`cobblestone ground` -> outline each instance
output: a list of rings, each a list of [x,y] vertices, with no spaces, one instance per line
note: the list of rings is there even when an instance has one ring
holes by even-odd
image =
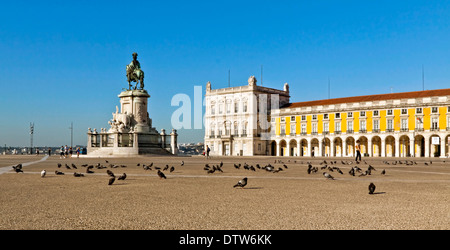
[[[415,158],[411,166],[406,164],[405,159],[385,158],[365,158],[363,162],[358,164],[347,158],[241,157],[225,157],[206,160],[200,157],[161,157],[60,159],[57,155],[46,160],[22,168],[25,173],[16,173],[12,170],[0,175],[0,229],[192,229],[197,230],[232,229],[399,229],[450,229],[450,160]],[[43,157],[12,156],[0,156],[0,166],[4,167],[23,162],[36,161]],[[368,176],[352,176],[347,172],[356,165],[364,172],[370,164],[376,169]],[[126,173],[128,178],[108,184],[107,168],[117,176]],[[204,164],[215,165],[223,162],[222,172],[207,173]],[[175,171],[165,170],[166,179],[159,179],[155,167],[163,168],[167,165]],[[243,177],[248,177],[248,184],[244,189],[232,187]],[[99,164],[107,167],[103,169],[92,168],[93,173],[87,173],[83,164],[94,165]],[[317,173],[307,174],[307,161],[319,169]],[[263,167],[270,163],[276,169],[282,171],[275,172],[257,168],[256,164]],[[368,195],[368,186],[372,181],[376,186],[375,194]],[[325,179],[322,172],[329,172],[336,180]],[[142,165],[153,163],[152,170],[144,170]],[[254,167],[255,171],[243,169],[245,163]],[[39,174],[44,168],[48,174],[43,178]],[[74,172],[83,173],[84,177],[73,177]],[[322,169],[324,158],[330,168]],[[65,175],[56,175],[54,171],[62,171]],[[338,173],[334,167],[339,168],[344,174]],[[240,170],[233,165],[241,163]],[[112,169],[109,164],[120,165]],[[387,174],[380,174],[384,168]],[[72,168],[72,163],[76,165],[77,169]],[[65,168],[66,163],[71,169]],[[336,164],[329,163],[336,160]]]

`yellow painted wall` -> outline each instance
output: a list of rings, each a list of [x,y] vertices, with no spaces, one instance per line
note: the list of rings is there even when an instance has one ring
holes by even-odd
[[[286,135],[289,135],[290,133],[290,118],[291,120],[290,116],[286,116],[288,117],[285,117],[286,126],[285,131]]]
[[[308,115],[306,116],[307,126],[307,134],[311,134],[312,128],[311,122],[312,120],[312,115]]]
[[[386,119],[386,115],[387,111],[385,110],[380,110],[379,113],[380,117],[379,121],[380,120],[379,124],[380,128],[380,131],[386,131],[387,124]]]
[[[446,119],[447,119],[446,117],[447,107],[439,107],[438,112],[439,110],[439,129],[446,129]]]
[[[366,111],[366,118],[367,116],[366,123],[366,130],[369,132],[371,132],[373,128],[373,111]]]
[[[341,112],[341,130],[342,132],[346,132],[347,128],[347,113],[345,112]]]
[[[416,121],[415,112],[416,111],[415,108],[412,108],[408,109],[408,126],[409,130],[414,130],[415,128],[415,119]]]
[[[423,122],[423,126],[424,130],[429,130],[431,126],[430,124],[431,124],[430,114],[431,112],[431,108],[427,107],[429,108],[423,108],[423,115],[424,115],[422,120]]]
[[[394,118],[394,122],[393,120],[394,126],[394,131],[400,131],[401,123],[400,118],[401,110],[399,109],[395,109],[393,110]]]
[[[359,132],[360,123],[359,119],[360,115],[360,112],[353,112],[353,128],[354,132]]]
[[[281,128],[280,123],[280,118],[278,118],[280,117],[276,118],[276,132],[275,130],[276,134],[276,135],[280,135],[280,129],[281,131],[280,126]]]
[[[329,113],[329,129],[330,133],[334,133],[335,129],[335,120],[334,122],[335,113],[331,113],[330,115]]]
[[[320,115],[317,115],[318,120],[317,131],[318,133],[322,133],[323,129],[323,114],[318,114]]]

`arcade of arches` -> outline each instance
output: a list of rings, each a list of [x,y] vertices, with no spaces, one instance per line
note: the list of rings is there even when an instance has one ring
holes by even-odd
[[[355,146],[358,139],[361,146],[361,153],[363,156],[376,157],[449,157],[449,144],[450,134],[438,134],[421,135],[407,134],[384,135],[338,136],[310,137],[302,137],[290,136],[270,141],[269,148],[270,155],[277,156],[322,156],[351,157],[356,156]]]

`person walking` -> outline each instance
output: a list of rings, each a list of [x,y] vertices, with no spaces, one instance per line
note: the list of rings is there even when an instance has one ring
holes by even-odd
[[[206,159],[209,159],[210,147],[209,149],[208,145],[206,145],[205,156],[206,154]]]
[[[356,157],[355,161],[359,162],[361,161],[361,156],[360,149],[361,151],[360,146],[361,148],[360,143],[360,142],[358,139],[356,142],[356,148],[355,146],[356,150]],[[359,161],[358,160],[359,158]]]
[[[80,152],[80,147],[77,147],[76,151],[77,157],[78,158],[79,158]]]

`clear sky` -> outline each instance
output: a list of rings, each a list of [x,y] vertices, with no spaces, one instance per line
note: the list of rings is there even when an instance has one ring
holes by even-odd
[[[119,102],[117,95],[126,87],[125,65],[132,61],[131,53],[136,52],[145,76],[146,88],[151,96],[148,110],[155,128],[171,130],[171,114],[180,107],[171,107],[171,98],[179,92],[194,97],[194,86],[203,86],[204,92],[206,82],[211,80],[212,88],[228,87],[228,70],[231,71],[231,86],[245,85],[249,76],[255,75],[259,82],[263,64],[263,86],[282,89],[284,82],[290,83],[291,102],[328,99],[328,78],[331,81],[331,98],[351,96],[422,90],[422,64],[425,72],[425,89],[450,88],[450,1],[319,1],[233,1],[97,1],[93,0],[61,1],[1,1],[0,16],[0,145],[29,146],[29,123],[35,122],[34,146],[54,146],[70,144],[70,122],[74,122],[74,144],[86,145],[88,127],[95,128],[108,127],[107,123]],[[203,140],[204,131],[200,129],[180,129],[179,142],[198,142]]]

